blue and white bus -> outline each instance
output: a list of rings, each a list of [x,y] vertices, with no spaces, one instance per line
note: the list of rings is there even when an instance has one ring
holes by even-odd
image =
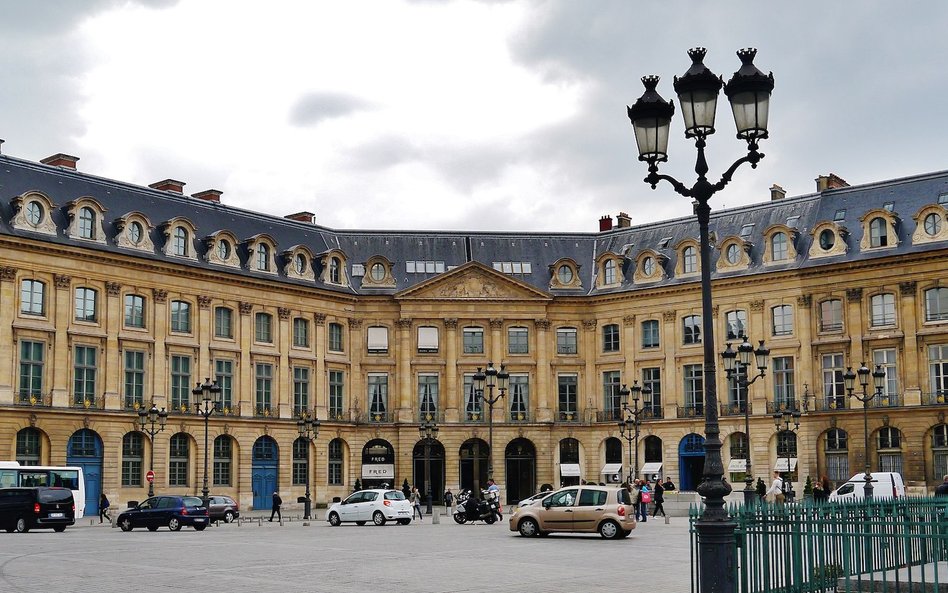
[[[50,466],[24,466],[15,461],[0,461],[0,488],[13,487],[31,487],[48,486],[69,488],[73,494],[76,509],[74,517],[78,520],[84,516],[85,502],[85,483],[82,467]]]

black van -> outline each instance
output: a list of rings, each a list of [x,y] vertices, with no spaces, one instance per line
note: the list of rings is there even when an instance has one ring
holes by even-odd
[[[0,526],[8,532],[24,533],[32,529],[45,529],[50,528],[59,533],[75,523],[75,506],[71,489],[66,488],[48,487],[35,487],[33,488],[0,488]]]

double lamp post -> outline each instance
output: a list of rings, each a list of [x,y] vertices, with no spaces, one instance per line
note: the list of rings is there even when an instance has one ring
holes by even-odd
[[[755,350],[746,337],[736,350],[732,349],[730,341],[726,344],[726,348],[721,355],[728,380],[735,383],[739,400],[742,389],[744,394],[743,409],[747,447],[745,458],[745,477],[744,502],[746,506],[755,503],[756,495],[753,485],[751,454],[752,449],[749,426],[749,416],[752,408],[748,390],[749,386],[764,376],[769,362],[770,350],[765,347],[763,339],[759,341],[759,347]],[[749,378],[748,370],[754,362],[756,358],[757,373],[753,378]]]
[[[619,390],[620,404],[626,415],[625,419],[618,423],[620,436],[624,437],[628,445],[629,469],[627,482],[631,484],[638,474],[638,439],[640,432],[641,421],[640,417],[646,408],[650,407],[652,390],[648,387],[639,386],[635,380],[631,389],[623,385]],[[643,408],[637,406],[641,396],[643,403]],[[633,403],[631,409],[629,405],[629,399],[631,393]],[[634,462],[633,459],[633,442],[634,444]]]
[[[864,494],[866,499],[872,499],[873,491],[869,450],[868,410],[869,402],[881,395],[885,386],[886,373],[880,365],[876,365],[875,370],[871,372],[864,361],[854,374],[850,366],[844,375],[844,384],[849,396],[855,398],[863,404],[865,465],[864,472]],[[861,388],[861,395],[854,392],[857,374]],[[874,390],[869,393],[868,388],[870,373],[872,377]]]
[[[711,247],[709,236],[710,198],[727,185],[738,168],[746,162],[754,168],[764,155],[759,150],[758,142],[767,138],[769,99],[774,86],[773,74],[766,75],[753,65],[756,49],[743,49],[736,53],[743,64],[726,85],[703,64],[706,49],[694,48],[688,52],[693,62],[687,72],[673,81],[679,99],[685,125],[685,137],[694,139],[697,153],[695,168],[698,180],[689,188],[671,176],[658,173],[658,164],[667,160],[667,146],[674,105],[660,96],[656,90],[659,79],[656,75],[641,78],[646,91],[627,111],[633,127],[640,160],[648,164],[648,176],[643,180],[654,189],[663,180],[669,182],[677,193],[692,200],[699,225],[702,312],[703,376],[705,420],[705,459],[703,479],[697,490],[705,501],[704,511],[696,523],[699,552],[699,590],[703,593],[730,593],[736,590],[733,571],[726,568],[736,565],[734,541],[735,524],[725,508],[725,496],[731,492],[731,487],[724,479],[717,401],[711,284]],[[707,137],[714,133],[716,104],[722,85],[732,108],[738,138],[747,142],[747,154],[733,163],[715,184],[707,179],[709,169],[705,154]]]
[[[419,431],[424,447],[424,489],[426,497],[426,511],[430,516],[432,513],[432,497],[431,474],[430,461],[432,444],[436,442],[439,429],[429,414],[419,427]]]
[[[202,385],[200,381],[192,391],[195,398],[200,398],[195,403],[196,412],[204,418],[204,469],[202,493],[203,506],[209,509],[208,466],[208,449],[209,417],[216,411],[220,411],[221,399],[221,388],[216,382],[207,377]]]
[[[298,418],[297,423],[299,438],[306,442],[307,450],[307,459],[309,458],[312,448],[312,443],[318,436],[320,426],[320,422],[315,416],[311,417],[307,412],[303,412]],[[304,508],[304,514],[303,519],[308,521],[311,517],[311,504],[312,502],[310,488],[310,467],[307,463],[306,488],[303,500]]]
[[[493,409],[495,404],[502,400],[506,394],[509,376],[504,365],[502,363],[499,370],[494,367],[492,362],[488,362],[488,366],[484,371],[479,367],[473,377],[475,392],[477,397],[488,405],[488,423],[489,433],[488,450],[488,469],[487,474],[488,480],[493,479]],[[474,475],[474,482],[478,485],[478,476]],[[498,392],[495,394],[495,387]]]
[[[163,407],[160,411],[153,402],[151,408],[147,411],[143,408],[138,410],[139,420],[141,431],[149,435],[151,440],[150,453],[148,497],[150,498],[154,496],[154,450],[155,448],[154,437],[165,429],[168,416],[168,412]]]

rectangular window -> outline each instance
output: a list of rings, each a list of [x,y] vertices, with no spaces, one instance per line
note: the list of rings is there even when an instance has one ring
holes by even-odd
[[[22,340],[20,344],[20,373],[18,391],[18,396],[20,403],[43,403],[43,379],[45,344],[41,342]]]
[[[298,417],[309,411],[310,369],[305,367],[294,367],[293,370],[294,407],[293,412],[294,417]]]
[[[75,289],[75,318],[77,321],[90,322],[97,322],[96,305],[96,301],[97,293],[94,289],[83,287]]]
[[[217,307],[215,310],[215,326],[214,324],[215,337],[219,338],[232,339],[233,335],[232,310],[225,307]]]
[[[219,359],[214,360],[215,377],[219,387],[221,388],[221,406],[224,413],[229,414],[233,408],[233,368],[234,364],[233,360]]]
[[[310,328],[309,321],[304,318],[294,318],[293,323],[293,346],[300,348],[309,348],[310,344]]]
[[[897,365],[897,351],[892,347],[891,349],[881,349],[873,351],[873,364],[881,367],[881,370],[885,372],[885,377],[883,389],[881,394],[875,403],[879,406],[899,405],[900,393]]]
[[[574,355],[578,353],[577,342],[577,330],[574,328],[559,328],[556,333],[557,347],[557,354],[566,355]]]
[[[142,484],[142,461],[144,454],[144,443],[140,433],[129,433],[123,440],[121,474],[121,486],[126,487],[140,487]]]
[[[620,344],[619,325],[615,324],[609,324],[602,327],[603,348],[603,352],[607,353],[612,352],[618,352],[620,349]]]
[[[418,353],[438,353],[438,328],[427,326],[418,327]]]
[[[891,326],[896,324],[895,298],[893,293],[875,295],[871,297],[871,326]]]
[[[845,452],[841,453],[826,453],[827,471],[828,477],[831,481],[839,483],[845,482],[850,478],[851,474],[849,470],[848,454]]]
[[[388,353],[388,328],[383,326],[375,326],[367,328],[367,349],[370,354],[383,354]]]
[[[903,462],[901,453],[879,453],[879,472],[892,472],[902,474],[903,470]]]
[[[484,333],[482,328],[475,327],[463,328],[463,354],[484,354]]]
[[[699,344],[702,342],[701,336],[702,326],[701,316],[695,315],[682,317],[683,331],[683,341],[684,345]]]
[[[825,405],[825,409],[844,409],[846,406],[846,396],[844,378],[843,354],[839,353],[825,354],[821,356]]]
[[[21,286],[21,306],[20,310],[22,314],[40,316],[44,315],[45,309],[45,284],[40,281],[27,279],[22,281]]]
[[[96,392],[97,366],[96,362],[97,348],[89,346],[76,346],[75,351],[74,380],[74,405],[89,407],[96,405]]]
[[[181,333],[191,333],[191,311],[189,303],[181,301],[172,301],[171,306],[171,331]]]
[[[702,365],[698,364],[691,364],[683,366],[684,388],[684,399],[686,409],[693,410],[694,415],[700,415],[704,413],[703,408],[703,374]]]
[[[226,436],[222,436],[215,439],[213,445],[213,486],[231,486],[231,474],[232,454],[231,439]]]
[[[464,375],[463,382],[465,409],[465,420],[476,422],[484,420],[482,408],[482,401],[475,387],[472,373],[468,373]]]
[[[137,328],[145,328],[144,317],[144,297],[130,294],[125,296],[124,315],[124,323],[126,327]]]
[[[340,323],[330,323],[328,326],[328,349],[332,352],[344,352],[343,327]]]
[[[645,406],[648,411],[645,417],[662,418],[662,394],[661,371],[660,367],[642,368],[643,389],[646,388],[651,389],[650,404]]]
[[[578,376],[575,374],[560,374],[558,377],[558,418],[562,421],[578,421]]]
[[[726,312],[726,323],[727,327],[726,338],[731,340],[743,337],[747,335],[747,313],[744,309]]]
[[[126,409],[137,409],[144,406],[144,364],[145,352],[126,350],[124,353],[124,405]]]
[[[641,326],[642,336],[642,348],[657,348],[660,346],[659,333],[659,324],[658,320],[647,320],[642,322]]]
[[[794,372],[794,361],[793,357],[773,357],[774,391],[774,402],[779,406],[783,404],[789,405],[795,403]]]
[[[435,374],[420,374],[418,378],[418,396],[420,416],[420,420],[437,420],[439,388],[439,377]]]
[[[368,398],[369,420],[372,422],[388,422],[388,375],[380,373],[369,373],[368,378]]]
[[[603,379],[603,386],[604,404],[603,409],[607,412],[612,413],[614,419],[619,419],[621,412],[621,404],[619,391],[621,386],[621,373],[618,371],[607,371],[602,373]]]
[[[840,299],[833,299],[820,302],[820,331],[825,332],[834,332],[841,331],[843,327],[842,302]]]
[[[272,399],[273,365],[266,363],[255,363],[255,414],[259,416],[273,416]]]
[[[736,406],[736,411],[740,412],[744,412],[744,406],[747,401],[747,397],[748,387],[740,387],[740,381],[747,380],[747,368],[738,364],[735,370],[736,374],[736,380],[731,380],[727,382],[728,392],[728,403],[732,406]]]
[[[272,316],[266,313],[257,313],[255,316],[255,341],[262,343],[273,343],[272,322]]]
[[[511,374],[509,378],[509,405],[510,419],[513,421],[526,421],[529,417],[529,375],[525,374]]]
[[[529,354],[528,336],[528,332],[527,328],[521,327],[510,327],[508,330],[508,350],[509,354]]]
[[[344,403],[344,375],[343,371],[335,370],[329,370],[329,399],[328,404],[329,408],[328,412],[331,419],[341,419],[343,415]]]
[[[328,452],[328,485],[343,485],[343,454],[342,443],[340,439],[334,439],[329,443]]]
[[[793,334],[793,308],[789,305],[780,305],[772,308],[773,336],[788,336]]]
[[[304,485],[307,483],[309,470],[308,464],[309,458],[309,442],[305,439],[299,438],[294,441],[293,446],[292,481],[292,485]]]
[[[187,438],[182,435],[176,435],[170,439],[169,456],[169,475],[168,480],[169,486],[188,486],[188,478],[189,446]]]
[[[191,388],[191,358],[187,356],[173,355],[171,358],[171,410],[176,411],[187,411],[191,408],[190,404]]]

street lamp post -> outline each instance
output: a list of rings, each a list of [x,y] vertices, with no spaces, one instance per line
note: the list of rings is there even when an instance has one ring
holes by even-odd
[[[431,445],[436,439],[439,429],[437,425],[434,421],[428,419],[419,426],[420,436],[424,444],[424,476],[424,487],[426,495],[426,511],[430,516],[432,513],[432,492],[430,474],[430,459]]]
[[[297,425],[299,437],[305,440],[307,444],[307,461],[310,456],[312,443],[318,436],[320,423],[314,415],[311,419],[308,412],[303,412],[297,420]],[[310,463],[307,464],[306,489],[304,499],[304,514],[303,519],[308,521],[311,517],[311,494],[310,490],[311,472]]]
[[[705,156],[706,139],[713,133],[716,104],[723,81],[703,64],[705,48],[694,48],[688,52],[693,64],[683,76],[675,79],[674,86],[682,107],[686,138],[694,138],[697,151],[695,171],[699,177],[690,189],[673,177],[658,173],[658,164],[667,160],[667,145],[674,108],[672,101],[666,102],[655,90],[660,78],[648,75],[642,79],[647,91],[627,111],[634,130],[640,160],[648,163],[648,175],[644,180],[654,189],[661,180],[669,182],[677,193],[692,199],[699,224],[704,363],[703,372],[705,419],[705,459],[703,479],[697,490],[705,502],[704,512],[696,523],[699,552],[699,590],[703,593],[731,593],[736,587],[733,571],[721,568],[734,566],[736,562],[734,539],[735,524],[730,518],[725,507],[725,497],[732,489],[724,480],[715,378],[709,233],[710,198],[727,185],[740,165],[748,163],[754,168],[764,155],[758,151],[758,141],[768,137],[767,127],[769,100],[774,84],[773,76],[764,74],[753,65],[756,49],[743,49],[737,53],[743,65],[723,88],[731,105],[739,139],[746,140],[748,153],[732,164],[717,183],[708,182],[707,175],[709,169]]]
[[[165,429],[168,416],[168,412],[163,408],[159,411],[153,401],[151,408],[147,411],[143,408],[138,410],[139,421],[141,430],[149,435],[151,439],[150,454],[150,461],[149,470],[154,474],[154,437]],[[149,498],[154,496],[154,483],[152,479],[149,483],[148,496]]]
[[[801,415],[800,411],[795,409],[790,410],[774,413],[773,418],[777,432],[778,444],[779,444],[780,433],[787,432],[795,434],[799,431]],[[785,447],[787,466],[787,470],[786,474],[792,473],[790,451],[790,447]],[[783,487],[783,491],[787,493],[786,482],[786,478],[782,476]],[[793,492],[790,488],[790,496],[787,497],[787,502],[792,502],[793,498]]]
[[[191,393],[196,397],[201,399],[195,402],[195,407],[197,411],[204,419],[204,471],[202,493],[203,504],[205,508],[209,508],[208,468],[208,442],[209,418],[213,413],[219,409],[220,403],[221,389],[215,380],[213,383],[208,377],[202,385],[199,381]]]
[[[637,477],[638,449],[638,439],[640,432],[641,421],[640,416],[651,402],[650,397],[652,392],[650,388],[639,386],[636,380],[630,390],[623,384],[619,391],[621,407],[627,415],[624,421],[619,423],[620,435],[624,436],[629,443],[629,455],[630,459],[628,479],[629,483]],[[629,397],[631,393],[633,403],[631,409],[629,405]],[[638,403],[641,396],[643,403],[643,407],[639,408]],[[634,463],[632,459],[632,446],[634,442]]]
[[[868,415],[868,405],[871,400],[881,395],[885,385],[886,374],[880,365],[876,365],[875,370],[871,372],[864,361],[855,374],[849,366],[844,376],[844,384],[849,396],[855,398],[863,404],[864,433],[864,450],[865,460],[864,479],[865,483],[864,488],[865,499],[873,498],[873,492],[869,446]],[[862,395],[854,393],[855,381],[857,374],[861,388]],[[873,379],[874,392],[868,391],[870,373]]]
[[[506,394],[509,375],[505,369],[505,365],[501,364],[499,371],[493,367],[493,363],[488,361],[488,366],[483,372],[479,366],[473,378],[477,396],[486,403],[489,409],[488,414],[489,437],[488,480],[493,479],[493,408]],[[497,387],[497,394],[493,393]],[[485,393],[485,386],[488,391]]]
[[[770,350],[765,348],[763,339],[759,341],[759,347],[755,350],[745,335],[743,342],[738,347],[737,351],[733,350],[730,342],[726,343],[726,348],[721,354],[728,381],[734,381],[737,387],[739,397],[740,389],[744,389],[745,399],[743,408],[745,429],[745,436],[747,440],[744,499],[745,506],[755,503],[756,494],[753,485],[751,455],[751,444],[749,428],[749,417],[751,409],[748,387],[758,379],[763,377],[769,361]],[[748,378],[748,369],[752,363],[752,354],[756,360],[758,372],[752,379]]]

